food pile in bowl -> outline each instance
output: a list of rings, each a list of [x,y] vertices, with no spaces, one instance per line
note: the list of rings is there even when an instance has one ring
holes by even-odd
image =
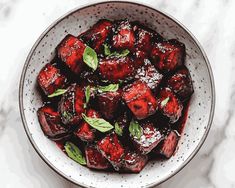
[[[52,140],[73,160],[92,169],[105,170],[139,173],[150,159],[169,158],[176,152],[178,141],[186,120],[189,101],[194,91],[190,74],[184,64],[186,52],[184,44],[174,39],[166,40],[158,33],[137,22],[131,22],[124,20],[111,21],[107,20],[100,20],[91,28],[78,36],[67,35],[56,48],[56,56],[51,63],[46,64],[39,73],[37,79],[44,103],[42,107],[38,109],[38,117],[42,130],[47,137]]]

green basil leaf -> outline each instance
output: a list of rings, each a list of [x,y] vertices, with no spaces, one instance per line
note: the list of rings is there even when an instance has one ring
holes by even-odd
[[[119,88],[119,84],[110,84],[106,86],[98,86],[97,90],[98,88],[98,92],[102,93],[105,92],[114,92],[118,90]]]
[[[108,44],[106,44],[102,45],[104,46],[104,54],[105,56],[109,56],[111,53],[110,48]]]
[[[68,141],[66,142],[64,147],[66,152],[70,158],[82,165],[86,165],[86,161],[85,158],[79,148],[71,142]]]
[[[131,52],[127,49],[123,50],[119,55],[119,57],[125,57],[126,56]]]
[[[123,130],[119,125],[117,122],[114,124],[115,129],[115,133],[120,136],[122,136],[123,132]]]
[[[68,121],[73,118],[73,115],[70,113],[66,111],[65,110],[62,114],[63,117]]]
[[[55,92],[47,96],[50,98],[58,96],[63,94],[67,92],[67,90],[65,89],[57,89]]]
[[[96,53],[91,47],[87,46],[86,47],[83,54],[83,60],[88,66],[94,70],[96,70],[98,66],[98,58]]]
[[[121,53],[114,51],[116,52],[113,52],[107,56],[110,57],[115,57],[119,58],[127,56],[130,52],[128,49],[126,49],[120,52]]]
[[[112,129],[113,129],[113,125],[112,125],[108,122],[105,120],[101,118],[92,118],[88,117],[84,114],[82,114],[83,119],[92,127],[96,129],[101,132],[106,132]]]
[[[90,86],[87,86],[85,90],[85,92],[86,104],[88,104],[89,103],[91,90]]]
[[[140,139],[140,138],[142,135],[142,128],[137,121],[132,120],[130,123],[129,130],[129,131],[132,136],[138,138],[136,139]]]
[[[164,107],[168,102],[170,98],[168,97],[164,99],[161,103],[161,107]]]

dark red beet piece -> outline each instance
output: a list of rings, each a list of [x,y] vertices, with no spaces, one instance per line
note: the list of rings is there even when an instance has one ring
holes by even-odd
[[[78,130],[74,132],[75,136],[76,136],[82,140],[83,141],[90,142],[94,141],[95,137],[95,135],[96,129],[93,129],[89,124],[84,121],[83,120],[79,126]],[[95,118],[99,118],[101,117],[99,113],[96,111],[92,109],[89,109],[86,114],[88,118],[89,117]]]
[[[151,32],[151,31],[139,26],[135,25],[134,28],[135,33],[136,35],[136,39],[135,48],[139,51],[141,51],[145,53],[146,54],[145,57],[147,57],[151,51],[152,47],[153,36],[154,36],[153,32]]]
[[[138,120],[139,119],[143,119],[155,113],[155,112],[157,108],[157,102],[150,89],[145,82],[137,81],[124,88],[123,94],[122,97],[123,99],[126,103],[129,108]]]
[[[144,123],[141,125],[142,129],[142,133],[143,133],[140,139],[136,138],[131,135],[131,137],[135,146],[137,150],[144,154],[147,154],[153,150],[160,142],[163,138],[163,136],[160,131],[155,128],[153,123],[147,122],[148,123]]]
[[[137,70],[137,72],[135,76],[135,79],[140,80],[144,82],[148,85],[148,87],[154,91],[157,89],[163,77],[163,75],[157,71],[155,67],[147,60],[145,60],[145,64]]]
[[[134,64],[133,60],[129,57],[124,57],[120,58],[114,57],[110,57],[112,58],[101,59],[99,63],[99,69],[101,77],[106,80],[117,83],[119,81],[127,80],[133,76],[135,69],[133,64]]]
[[[167,81],[167,86],[171,88],[174,93],[183,101],[187,100],[193,93],[194,91],[191,77],[189,72],[187,68],[186,67],[182,67],[173,74]]]
[[[148,160],[148,156],[146,155],[140,154],[136,152],[129,151],[125,154],[124,161],[124,169],[131,172],[138,173],[143,169],[146,164]]]
[[[134,62],[134,66],[136,69],[139,68],[144,65],[146,57],[146,53],[142,51],[137,51],[133,53]]]
[[[44,133],[49,139],[54,140],[60,140],[70,136],[68,127],[66,127],[62,124],[60,115],[58,112],[54,111],[54,109],[48,106],[44,106],[40,108],[39,108],[37,112],[38,118],[42,129]]]
[[[89,145],[85,147],[85,152],[87,164],[87,167],[90,168],[101,170],[110,168],[111,166],[107,159],[97,150],[96,146],[92,145]]]
[[[74,125],[79,123],[82,117],[82,113],[86,112],[85,111],[84,107],[85,99],[85,94],[83,88],[75,84],[72,84],[68,89],[66,93],[64,94],[63,95],[60,102],[59,101],[59,106],[58,108],[62,118],[62,122],[65,124]]]
[[[60,89],[64,87],[66,80],[66,78],[62,75],[60,73],[59,69],[58,69],[54,66],[51,64],[49,63],[45,65],[39,73],[37,77],[37,80],[39,85],[43,91],[46,95],[49,95],[53,93],[58,89]]]
[[[121,98],[121,91],[119,90],[115,92],[106,92],[99,94],[98,95],[98,102],[100,111],[104,117],[108,119],[112,119],[115,115],[116,112],[119,106]]]
[[[132,27],[128,20],[124,20],[124,21],[117,22],[115,25],[116,28],[115,29],[112,40],[112,46],[117,49],[130,49],[128,50],[132,51],[134,50],[135,40],[135,35]]]
[[[168,117],[171,123],[175,123],[181,116],[183,108],[183,106],[179,99],[176,97],[170,88],[164,88],[160,91],[158,99],[158,108],[161,113],[165,116]]]
[[[114,170],[119,170],[122,165],[122,161],[124,156],[124,149],[122,145],[121,146],[119,139],[118,141],[118,137],[115,133],[111,133],[104,138],[102,140],[98,141],[97,146],[99,150],[105,158],[109,160],[109,161],[113,166],[116,169]]]
[[[154,65],[157,69],[163,73],[167,73],[175,70],[180,66],[184,64],[185,55],[186,53],[184,44],[176,40],[171,40],[167,41],[161,42],[155,44],[151,52],[151,59]]]
[[[85,64],[83,61],[83,53],[85,49],[86,46],[85,45],[82,41],[75,37],[71,35],[67,35],[63,40],[58,46],[57,49],[58,57],[68,66],[71,71],[77,74],[78,74],[82,71]]]
[[[179,138],[179,134],[175,131],[170,131],[170,132],[167,136],[159,145],[155,150],[155,153],[162,155],[167,158],[170,158],[174,153],[176,149],[178,142]]]
[[[83,40],[84,41],[98,53],[102,53],[101,52],[103,49],[103,45],[105,42],[107,38],[111,31],[112,27],[112,22],[111,22],[107,20],[99,20],[93,27],[81,35],[81,37]]]

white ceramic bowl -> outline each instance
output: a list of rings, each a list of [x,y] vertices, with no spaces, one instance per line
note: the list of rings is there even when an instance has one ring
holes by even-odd
[[[125,187],[148,187],[159,184],[172,176],[182,169],[193,157],[201,147],[207,135],[210,128],[213,116],[215,103],[215,93],[212,72],[207,57],[196,39],[183,25],[170,16],[157,10],[142,4],[127,2],[104,2],[76,9],[70,12],[56,21],[46,29],[36,42],[28,56],[21,77],[19,98],[21,114],[24,126],[27,134],[32,144],[37,152],[48,165],[62,176],[76,184],[86,187],[100,187],[104,188]],[[137,20],[160,33],[167,39],[175,38],[184,43],[186,46],[187,57],[186,58],[186,65],[190,71],[193,80],[195,93],[192,97],[186,125],[179,143],[178,151],[171,159],[162,161],[150,161],[144,169],[138,174],[123,174],[99,171],[93,171],[76,163],[69,158],[51,141],[45,137],[40,127],[37,117],[36,110],[42,105],[42,101],[36,86],[36,77],[42,67],[54,57],[55,53],[55,48],[62,39],[69,33],[77,36],[80,33],[86,30],[101,18],[105,18],[113,20],[128,18],[132,21]]]

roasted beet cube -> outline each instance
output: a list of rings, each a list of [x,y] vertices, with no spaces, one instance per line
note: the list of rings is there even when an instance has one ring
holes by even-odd
[[[177,98],[170,88],[164,88],[160,91],[158,99],[158,107],[159,111],[165,116],[168,117],[171,123],[175,123],[181,116],[183,108],[183,106],[179,99]]]
[[[109,81],[117,83],[118,81],[122,80],[122,81],[130,78],[133,76],[135,69],[133,65],[134,62],[133,61],[130,57],[124,57],[120,58],[112,57],[111,58],[101,59],[99,63],[99,67],[100,73],[102,78]]]
[[[39,108],[37,112],[39,121],[42,129],[44,133],[49,139],[54,140],[60,140],[69,136],[69,128],[64,126],[61,121],[61,118],[59,113],[57,112],[52,108],[48,106],[44,106],[40,108]]]
[[[134,28],[136,35],[136,41],[135,46],[137,50],[145,52],[146,54],[147,55],[148,55],[150,51],[151,53],[152,45],[153,33],[149,30],[142,28],[144,27],[134,26]]]
[[[90,29],[81,35],[81,38],[91,47],[97,52],[99,53],[101,52],[103,48],[102,47],[108,36],[111,31],[112,27],[112,22],[111,22],[107,20],[100,20]]]
[[[82,118],[82,113],[86,112],[85,111],[84,107],[85,99],[85,94],[83,88],[75,84],[73,84],[66,90],[68,91],[64,94],[63,95],[60,102],[59,101],[59,106],[58,108],[62,118],[62,122],[67,125],[74,125],[79,123]]]
[[[168,87],[170,87],[175,94],[183,101],[187,99],[192,95],[194,91],[191,77],[189,72],[187,68],[185,67],[180,68],[182,69],[177,70],[175,74],[168,79],[167,83]]]
[[[115,133],[111,133],[97,143],[98,148],[99,150],[105,158],[109,160],[109,161],[113,166],[115,170],[120,170],[118,169],[122,166],[122,162],[124,155],[124,149],[122,145],[121,146],[119,139],[118,141],[118,137]]]
[[[185,57],[186,51],[185,53],[185,48],[184,44],[179,42],[176,40],[171,40],[167,41],[161,42],[155,44],[151,52],[151,59],[156,68],[163,73],[167,73],[173,71],[180,66],[184,64]]]
[[[98,95],[98,100],[99,108],[103,116],[108,119],[112,119],[114,116],[119,106],[121,98],[121,91],[119,90],[115,92],[106,92],[99,94]]]
[[[107,169],[111,166],[108,160],[97,150],[96,146],[92,145],[89,145],[85,147],[85,152],[87,164],[88,167],[91,168],[100,170],[103,169]]]
[[[124,169],[131,172],[137,173],[141,171],[144,167],[146,164],[148,160],[148,156],[146,155],[140,154],[136,152],[129,151],[125,154],[124,161]]]
[[[134,65],[136,69],[137,69],[144,65],[146,57],[146,53],[142,51],[137,51],[133,53],[134,61]]]
[[[85,49],[86,46],[85,45],[82,41],[75,37],[71,35],[67,35],[59,45],[57,48],[58,57],[68,66],[71,71],[77,74],[78,74],[82,71],[85,64],[83,61],[83,53]]]
[[[148,123],[144,123],[140,126],[142,126],[142,135],[139,140],[137,137],[133,137],[131,134],[131,137],[136,148],[137,149],[142,153],[145,154],[147,154],[159,144],[163,137],[163,136],[160,131],[155,128],[153,123],[147,122]]]
[[[175,131],[170,131],[166,138],[159,144],[155,150],[155,153],[160,154],[166,157],[166,158],[170,158],[172,156],[176,149],[178,142],[179,138],[179,134]]]
[[[155,113],[155,112],[157,108],[157,100],[156,100],[147,84],[141,81],[137,81],[124,88],[123,94],[122,97],[123,99],[126,103],[129,108],[136,117],[138,119],[143,119]]]
[[[140,80],[148,85],[149,88],[155,91],[158,87],[163,77],[163,75],[157,71],[155,67],[147,60],[145,60],[145,62],[144,66],[140,67],[137,71],[136,76],[135,74],[135,79]]]
[[[79,126],[78,130],[74,132],[75,136],[76,136],[82,140],[85,141],[90,142],[94,141],[95,135],[96,130],[92,128],[89,124],[84,121],[83,120]],[[88,118],[89,117],[95,118],[99,118],[101,117],[99,113],[96,111],[92,109],[89,109],[86,114]]]
[[[128,20],[122,20],[124,21],[117,22],[115,25],[115,29],[112,40],[112,46],[117,49],[130,49],[128,50],[132,51],[134,50],[135,40],[135,36],[132,25],[130,23]]]
[[[58,69],[54,66],[52,64],[48,63],[43,68],[39,73],[37,79],[38,83],[46,95],[49,95],[53,93],[58,89],[60,89],[64,87],[66,80],[66,78],[62,75],[60,73],[59,69]]]

